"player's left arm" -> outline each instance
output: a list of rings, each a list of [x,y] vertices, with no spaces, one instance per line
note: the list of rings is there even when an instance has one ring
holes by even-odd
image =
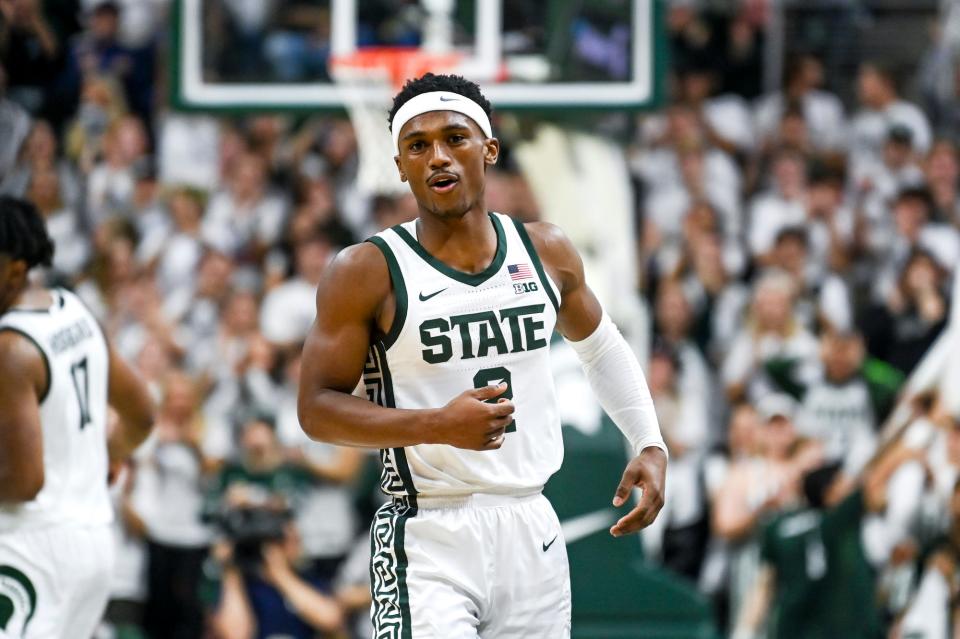
[[[22,503],[32,501],[44,486],[43,440],[39,406],[50,382],[43,356],[38,349],[19,333],[8,331],[0,331],[0,404],[3,408],[0,412],[0,504]]]
[[[598,300],[585,281],[583,263],[573,244],[558,227],[547,223],[533,223],[525,226],[548,272],[560,289],[561,296],[557,329],[571,344],[580,359],[591,385],[603,408],[629,440],[636,454],[627,465],[612,502],[617,508],[626,502],[633,487],[641,487],[642,495],[636,507],[616,523],[610,531],[615,537],[636,532],[652,523],[663,506],[667,454],[645,378],[636,357],[611,320],[604,312]]]
[[[109,362],[108,403],[117,413],[120,419],[116,426],[108,435],[108,448],[111,465],[119,464],[126,460],[149,435],[153,426],[155,409],[153,401],[145,384],[141,379],[108,343]]]

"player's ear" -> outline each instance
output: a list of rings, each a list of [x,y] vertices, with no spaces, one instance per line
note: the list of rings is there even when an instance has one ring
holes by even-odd
[[[402,182],[407,182],[407,178],[401,166],[400,159],[400,155],[395,155],[394,160],[398,170],[399,176]]]
[[[23,260],[17,259],[10,262],[8,273],[9,279],[17,287],[26,286],[29,269],[26,262]]]
[[[485,165],[490,166],[496,164],[499,156],[500,146],[499,140],[496,138],[487,138],[484,143],[484,161]]]

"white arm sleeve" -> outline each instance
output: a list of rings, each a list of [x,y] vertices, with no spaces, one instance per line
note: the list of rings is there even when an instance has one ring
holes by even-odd
[[[667,449],[662,437],[650,393],[643,373],[636,357],[608,315],[604,313],[599,326],[591,335],[580,341],[574,342],[567,340],[577,354],[592,388],[602,407],[624,434],[637,454],[647,447],[657,447],[667,453]]]

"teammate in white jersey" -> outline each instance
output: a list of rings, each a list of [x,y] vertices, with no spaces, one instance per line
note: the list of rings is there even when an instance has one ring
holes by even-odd
[[[580,256],[562,232],[551,224],[519,224],[484,207],[485,170],[497,161],[500,146],[490,127],[490,106],[475,84],[458,77],[428,75],[408,83],[396,97],[390,119],[400,177],[409,184],[419,206],[418,220],[385,231],[337,256],[318,288],[316,320],[305,345],[299,403],[301,425],[310,437],[342,445],[380,447],[384,468],[382,488],[394,498],[378,512],[371,530],[373,617],[376,638],[562,638],[570,635],[570,586],[566,553],[557,517],[540,490],[562,461],[562,435],[548,358],[551,335],[556,328],[572,344],[602,405],[626,434],[636,453],[615,492],[614,506],[624,505],[634,485],[644,489],[639,503],[610,529],[614,536],[635,532],[652,522],[662,505],[666,453],[644,377],[631,351],[585,282]],[[367,398],[351,396],[362,376]]]
[[[30,282],[28,271],[38,265],[50,266],[54,248],[41,217],[31,203],[0,196],[0,487],[0,639],[88,639],[102,616],[109,593],[113,549],[112,510],[107,491],[109,464],[126,459],[148,434],[153,420],[152,402],[144,385],[111,350],[94,318],[73,293],[59,289],[48,290]],[[119,424],[107,435],[108,403],[118,414]]]

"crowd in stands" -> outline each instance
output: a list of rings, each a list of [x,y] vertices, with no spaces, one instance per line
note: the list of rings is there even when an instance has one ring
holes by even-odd
[[[746,2],[734,17],[712,23],[690,2],[673,2],[667,16],[673,54],[670,101],[657,112],[636,117],[624,156],[637,185],[636,240],[640,247],[641,297],[654,319],[647,376],[671,458],[665,511],[643,538],[648,557],[683,576],[716,602],[718,628],[737,637],[951,637],[960,560],[960,419],[937,393],[906,395],[903,384],[948,325],[954,272],[960,260],[960,155],[955,137],[957,97],[932,80],[916,103],[900,94],[900,78],[879,61],[863,60],[856,78],[827,78],[815,55],[790,55],[779,90],[763,94],[758,74],[763,2]],[[368,637],[368,523],[380,501],[376,454],[309,441],[298,426],[296,400],[302,342],[313,319],[315,286],[337,250],[417,214],[412,196],[374,196],[357,189],[358,149],[349,119],[260,115],[226,118],[178,114],[164,103],[167,0],[0,0],[0,191],[32,200],[46,218],[57,249],[46,282],[75,290],[100,320],[118,350],[147,380],[160,408],[154,434],[113,483],[118,557],[113,596],[101,637],[136,638]],[[539,212],[510,163],[490,173],[502,210],[532,220]],[[946,38],[932,42],[923,67],[909,71],[935,80],[956,70],[956,49]],[[290,38],[269,48],[299,78],[323,51],[297,56]],[[846,103],[825,87],[840,82],[856,83],[856,99]],[[247,1],[231,19],[239,30],[260,4]],[[883,430],[891,415],[907,410],[906,428]]]

